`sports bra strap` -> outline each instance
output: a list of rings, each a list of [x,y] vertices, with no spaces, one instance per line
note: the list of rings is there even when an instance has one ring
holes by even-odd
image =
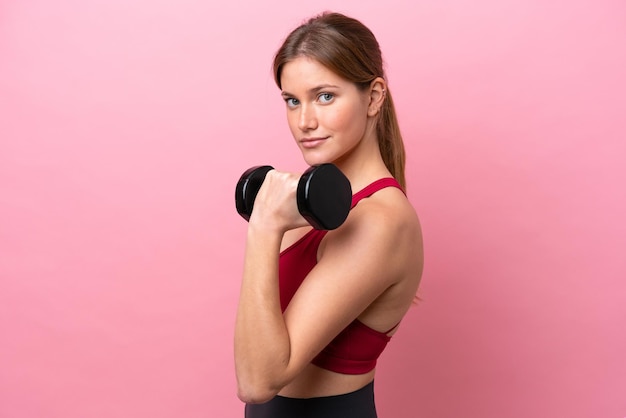
[[[387,177],[375,181],[353,195],[351,208],[354,208],[361,199],[369,197],[378,191],[384,188],[389,187],[395,187],[399,189],[406,194],[403,189],[400,185],[395,178]]]

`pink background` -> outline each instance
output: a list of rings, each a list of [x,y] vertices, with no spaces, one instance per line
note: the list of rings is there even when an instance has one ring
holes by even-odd
[[[234,185],[240,173],[251,165],[266,163],[297,172],[304,168],[284,121],[283,104],[271,79],[271,57],[284,35],[304,18],[327,8],[351,14],[371,27],[382,45],[408,148],[409,196],[422,217],[427,259],[419,305],[412,310],[382,358],[376,383],[380,417],[626,417],[626,195],[626,123],[626,4],[622,0],[413,1],[238,2],[91,0],[4,0],[0,9],[0,418],[45,417],[242,417],[242,406],[236,397],[232,355],[232,335],[246,224],[234,211]]]

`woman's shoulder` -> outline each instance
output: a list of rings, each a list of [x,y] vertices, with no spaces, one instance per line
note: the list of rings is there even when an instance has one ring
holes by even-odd
[[[420,250],[422,243],[421,227],[416,211],[402,190],[395,187],[386,187],[363,199],[353,208],[344,225],[337,230],[327,234],[326,245],[330,247],[349,245],[355,248],[363,248],[362,254],[372,254],[372,249],[383,258],[401,258]]]
[[[373,224],[382,225],[388,228],[404,228],[419,227],[419,220],[415,209],[410,201],[402,190],[396,187],[386,187],[376,191],[370,196],[359,201],[357,205],[353,208],[353,220],[361,226],[366,227]]]
[[[378,191],[371,196],[360,201],[352,210],[345,223],[338,229],[327,233],[320,247],[318,266],[324,265],[324,273],[336,275],[335,282],[339,276],[344,283],[354,283],[354,293],[367,294],[371,299],[367,304],[378,307],[384,306],[383,311],[392,311],[396,313],[391,320],[378,323],[380,319],[377,308],[368,309],[369,313],[361,318],[370,325],[377,324],[381,330],[387,324],[397,323],[404,309],[411,303],[420,280],[423,263],[423,251],[422,234],[419,219],[413,206],[401,190],[394,187],[390,187]],[[372,320],[372,315],[378,319]],[[354,280],[349,279],[354,276]]]

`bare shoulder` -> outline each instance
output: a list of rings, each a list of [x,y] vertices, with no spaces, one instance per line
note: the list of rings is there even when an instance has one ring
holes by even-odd
[[[327,241],[324,245],[322,257],[333,252],[348,254],[367,263],[376,271],[380,270],[378,277],[384,277],[392,284],[401,280],[406,276],[421,276],[421,266],[423,262],[422,235],[419,219],[414,207],[402,191],[394,187],[389,187],[378,191],[371,196],[360,201],[352,211],[345,224],[336,231],[328,234]]]
[[[384,223],[385,226],[391,228],[417,228],[419,231],[419,220],[415,210],[410,201],[402,191],[394,187],[388,187],[378,191],[368,198],[361,200],[354,210],[355,214],[360,217],[369,224],[374,218]]]
[[[394,187],[389,187],[378,191],[370,197],[361,200],[352,211],[348,220],[353,232],[363,234],[371,234],[372,239],[376,237],[383,240],[383,244],[392,245],[397,250],[404,245],[421,243],[421,227],[416,211],[402,191]]]

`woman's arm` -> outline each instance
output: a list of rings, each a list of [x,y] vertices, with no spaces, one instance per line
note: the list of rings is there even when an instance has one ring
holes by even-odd
[[[327,235],[323,255],[294,296],[283,316],[280,307],[278,281],[278,257],[283,231],[269,222],[251,222],[249,226],[241,294],[235,334],[235,356],[240,398],[247,402],[262,402],[270,399],[301,372],[324,347],[379,296],[399,279],[406,252],[401,250],[409,244],[411,228],[406,227],[406,216],[401,216],[396,209],[390,210],[390,203],[371,200],[356,207],[343,226]]]
[[[295,194],[298,178],[292,175],[271,170],[267,175],[256,197],[253,211],[249,220],[242,281],[235,330],[235,364],[238,386],[238,397],[244,401],[251,403],[260,402],[271,399],[288,381],[288,375],[285,371],[290,359],[290,343],[289,334],[281,311],[278,278],[278,263],[281,242],[285,231],[308,223],[298,214]]]
[[[276,394],[282,386],[282,382],[275,380],[276,370],[282,370],[289,361],[290,345],[288,332],[281,312],[278,282],[278,257],[282,235],[273,231],[261,228],[254,224],[249,224],[248,231],[243,276],[235,332],[235,359],[238,384],[239,398],[246,402],[252,403],[267,400]]]

